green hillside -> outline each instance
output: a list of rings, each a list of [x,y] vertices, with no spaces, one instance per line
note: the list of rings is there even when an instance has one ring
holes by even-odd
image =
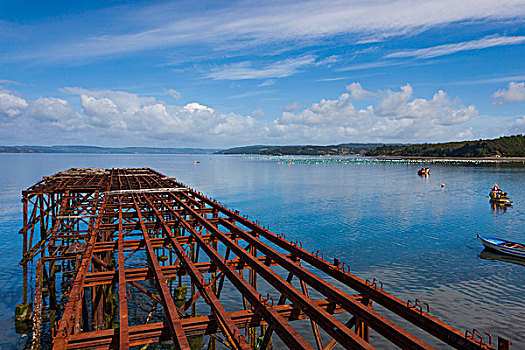
[[[363,154],[379,146],[379,144],[342,144],[338,145],[329,145],[325,146],[311,145],[276,146],[262,145],[258,145],[232,148],[217,152],[223,154],[244,154],[267,155],[346,155]]]
[[[494,156],[511,157],[525,157],[525,135],[515,135],[511,136],[501,137],[497,139],[487,140],[467,141],[430,144],[398,145],[383,145],[367,152],[366,156],[413,156],[436,157],[490,157]]]

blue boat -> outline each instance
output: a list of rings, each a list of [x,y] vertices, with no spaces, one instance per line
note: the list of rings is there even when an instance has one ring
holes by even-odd
[[[505,254],[523,258],[525,258],[525,244],[504,240],[496,238],[486,237],[482,236],[478,234],[477,236],[481,241],[485,248]]]

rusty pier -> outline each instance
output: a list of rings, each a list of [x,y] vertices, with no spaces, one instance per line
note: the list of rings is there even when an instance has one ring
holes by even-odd
[[[75,349],[100,349],[159,348],[153,342],[178,349],[271,349],[274,341],[288,348],[329,350],[337,346],[354,349],[373,349],[375,338],[404,349],[433,349],[428,343],[444,344],[457,349],[509,349],[510,341],[475,330],[460,331],[430,315],[428,303],[402,300],[385,291],[381,282],[375,279],[364,280],[351,273],[349,265],[336,259],[330,260],[320,252],[311,252],[299,242],[289,242],[282,233],[275,234],[258,223],[171,178],[148,168],[104,169],[93,168],[79,169],[73,168],[43,179],[23,192],[23,257],[20,263],[24,270],[23,302],[33,299],[32,348]]]

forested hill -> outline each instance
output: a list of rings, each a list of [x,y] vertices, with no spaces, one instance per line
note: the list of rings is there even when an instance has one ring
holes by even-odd
[[[247,146],[232,148],[217,152],[221,154],[243,154],[266,155],[346,155],[363,154],[381,145],[379,144],[350,144],[329,145],[325,146],[311,145],[276,146],[262,145]]]
[[[525,157],[525,135],[515,135],[489,140],[468,141],[430,144],[398,145],[383,145],[367,152],[366,156],[411,156],[434,157],[489,157],[493,156],[512,157]]]

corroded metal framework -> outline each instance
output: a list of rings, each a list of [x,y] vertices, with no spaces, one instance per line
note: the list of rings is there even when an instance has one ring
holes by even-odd
[[[328,262],[320,252],[313,253],[303,248],[301,242],[288,242],[282,234],[278,234],[177,181],[148,168],[122,169],[72,169],[47,177],[23,192],[23,233],[24,302],[28,296],[28,265],[36,260],[34,288],[33,332],[32,345],[35,350],[51,342],[54,349],[126,349],[135,346],[167,341],[178,349],[196,348],[191,343],[200,336],[210,335],[208,348],[225,347],[237,349],[269,349],[277,338],[286,346],[293,349],[332,349],[338,344],[346,348],[372,349],[369,332],[374,332],[399,347],[409,349],[432,349],[430,345],[412,333],[427,333],[454,348],[463,349],[492,349],[492,338],[476,330],[461,332],[429,314],[428,305],[417,300],[405,302],[383,290],[381,282],[364,280],[352,274],[348,266],[337,259]],[[146,318],[130,312],[143,305],[152,307]],[[308,335],[292,321],[309,318]],[[510,341],[498,337],[498,349],[508,349]],[[402,328],[393,319],[410,326],[409,331]],[[381,313],[373,307],[373,302],[381,306]],[[190,297],[184,297],[189,286]]]

